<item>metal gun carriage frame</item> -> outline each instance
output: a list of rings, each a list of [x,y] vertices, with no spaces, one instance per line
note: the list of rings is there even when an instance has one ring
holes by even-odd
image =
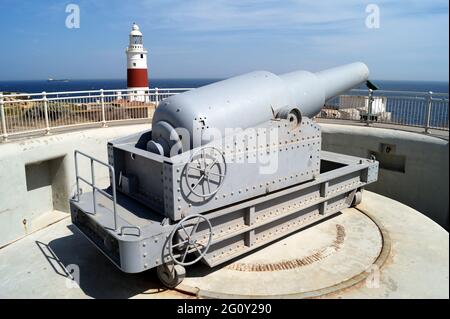
[[[152,130],[108,142],[108,163],[101,162],[79,151],[75,151],[77,191],[70,203],[73,224],[106,256],[121,270],[128,273],[137,273],[156,267],[158,276],[166,286],[173,287],[179,284],[185,276],[185,267],[201,261],[210,267],[214,267],[267,244],[332,215],[345,208],[359,203],[364,186],[377,180],[378,161],[321,151],[320,127],[305,116],[294,127],[288,118],[274,118],[259,127],[268,130],[278,130],[278,140],[251,147],[245,144],[239,145],[238,141],[246,142],[246,131],[225,137],[220,144],[214,142],[174,156],[168,157],[148,152],[144,147],[151,138]],[[277,159],[277,170],[263,174],[258,173],[261,165],[250,160],[264,154],[275,155]],[[110,187],[103,189],[96,186],[94,167],[95,162],[107,167],[110,173]],[[78,171],[79,156],[87,157],[91,164],[91,178],[84,178]],[[91,188],[90,192],[82,193],[79,182],[84,182]]]

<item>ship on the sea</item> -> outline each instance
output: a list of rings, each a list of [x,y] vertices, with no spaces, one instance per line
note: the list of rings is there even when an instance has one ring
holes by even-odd
[[[47,79],[48,82],[69,82],[69,79],[55,79],[50,77],[50,78]]]

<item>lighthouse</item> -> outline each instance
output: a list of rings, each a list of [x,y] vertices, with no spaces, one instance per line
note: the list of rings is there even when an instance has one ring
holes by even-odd
[[[137,24],[133,23],[132,29],[129,36],[129,44],[126,50],[127,60],[127,87],[131,90],[130,93],[129,100],[134,101],[148,102],[148,96],[144,95],[149,88],[148,82],[147,59],[147,50],[145,50],[143,46],[142,35]]]

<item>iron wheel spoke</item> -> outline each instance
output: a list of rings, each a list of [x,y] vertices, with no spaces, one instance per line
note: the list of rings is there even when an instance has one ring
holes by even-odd
[[[198,216],[197,222],[194,226],[190,234],[190,239],[192,239],[191,236],[193,236],[193,235],[196,231],[198,227],[201,222],[199,217]]]
[[[192,169],[199,171],[202,171],[202,169],[194,166],[188,165],[190,166],[187,168]]]
[[[174,248],[182,245],[188,243],[188,240],[184,240],[184,241],[178,243],[174,245],[172,245],[172,248]]]
[[[200,157],[202,160],[203,165],[204,163],[203,169],[207,168],[206,167],[206,162],[204,153],[204,149],[202,149],[201,153],[201,157]]]
[[[202,186],[202,194],[205,195],[206,194],[205,189],[205,184],[203,181]]]
[[[211,174],[217,176],[223,177],[226,175],[222,174],[213,172],[208,172],[208,174]]]
[[[182,259],[181,261],[183,264],[185,260],[189,250],[189,246],[187,246],[185,251]]]
[[[212,183],[214,185],[218,186],[222,183],[220,181],[216,181],[211,179],[209,179],[210,183]]]
[[[200,246],[203,248],[207,247],[206,246],[206,245],[200,242],[196,242],[195,244],[197,247]]]
[[[187,237],[188,239],[190,235],[189,234],[185,228],[183,224],[180,225],[181,227],[184,231]]]
[[[205,170],[210,170],[212,167],[213,166],[218,162],[218,160],[216,157],[213,162],[214,163],[212,163],[205,168]]]
[[[198,166],[200,166],[198,168],[202,170],[203,170],[202,165],[202,161],[201,163],[200,158],[196,158],[198,159],[194,160],[198,162]]]
[[[208,189],[209,193],[211,193],[210,179],[208,175],[207,181]]]
[[[192,190],[196,190],[195,189],[204,178],[204,175],[202,175],[197,182],[192,188]]]
[[[197,247],[199,246],[195,244],[194,247],[201,256],[202,254],[201,250]]]

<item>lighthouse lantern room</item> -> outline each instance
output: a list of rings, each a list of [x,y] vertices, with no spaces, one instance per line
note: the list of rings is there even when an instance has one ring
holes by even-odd
[[[147,50],[145,50],[143,46],[142,35],[137,24],[133,23],[129,38],[129,44],[126,50],[127,60],[127,86],[130,91],[129,101],[135,101],[148,102],[149,100],[148,95],[144,94],[149,90],[147,64]]]

